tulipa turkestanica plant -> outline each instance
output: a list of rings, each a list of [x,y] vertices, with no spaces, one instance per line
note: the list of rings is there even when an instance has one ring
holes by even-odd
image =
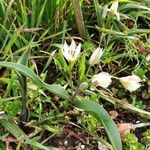
[[[135,147],[139,150],[144,150],[149,147],[147,134],[142,134],[146,127],[150,126],[149,120],[150,118],[149,105],[148,101],[150,97],[149,91],[150,87],[149,71],[150,65],[150,45],[149,35],[150,33],[149,25],[150,15],[150,2],[146,0],[141,1],[131,0],[72,0],[47,0],[43,1],[39,0],[21,0],[17,1],[13,0],[0,0],[0,33],[1,31],[0,40],[0,104],[0,149],[30,150],[70,149],[84,149],[93,150],[97,149],[118,150],[126,149]],[[140,138],[134,139],[134,146],[130,140],[131,134],[140,133]],[[121,139],[128,134],[126,140]],[[139,131],[138,128],[144,128]]]

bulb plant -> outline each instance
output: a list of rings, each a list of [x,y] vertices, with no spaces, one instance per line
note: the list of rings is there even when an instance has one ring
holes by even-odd
[[[122,143],[126,145],[125,149],[144,149],[143,145],[139,144],[136,138],[130,135],[121,141],[119,130],[112,117],[102,105],[104,100],[110,103],[111,108],[117,111],[119,107],[123,111],[136,113],[143,118],[142,120],[150,119],[150,113],[146,110],[148,107],[144,100],[150,99],[149,92],[150,87],[149,80],[149,32],[149,10],[150,5],[148,1],[139,2],[118,0],[119,1],[101,1],[100,4],[98,0],[90,1],[81,1],[77,0],[71,1],[63,1],[55,0],[42,2],[38,0],[27,1],[21,0],[17,3],[13,1],[0,1],[0,7],[1,13],[0,17],[1,21],[0,35],[1,49],[1,59],[0,63],[1,71],[1,76],[0,81],[4,83],[1,87],[0,115],[1,137],[0,147],[7,150],[10,146],[8,140],[14,141],[17,150],[22,149],[29,149],[28,144],[35,149],[52,149],[47,144],[52,136],[58,136],[64,128],[63,125],[72,124],[78,127],[83,123],[83,128],[98,140],[106,145],[108,149],[122,150]],[[101,139],[98,134],[97,129],[101,131],[101,127],[107,134],[108,138]],[[134,129],[149,126],[149,123],[140,123],[132,126]],[[72,123],[69,115],[70,111],[74,112],[76,121]],[[146,138],[142,138],[143,144],[148,143],[148,131],[143,134]],[[80,37],[71,34],[77,29]],[[28,127],[33,130],[28,135]],[[45,135],[51,136],[41,141]],[[76,19],[77,27],[74,24]],[[88,5],[92,6],[90,10]],[[129,122],[124,124],[133,124]],[[2,143],[6,142],[6,146]],[[88,9],[88,14],[85,10]],[[61,23],[66,17],[66,20]],[[125,113],[120,112],[120,115]]]

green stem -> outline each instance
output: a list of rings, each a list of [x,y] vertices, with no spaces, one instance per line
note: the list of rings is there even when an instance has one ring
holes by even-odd
[[[20,87],[21,91],[22,99],[22,108],[20,116],[20,121],[23,122],[27,122],[28,120],[28,114],[27,99],[27,78],[23,75],[19,75],[21,74],[17,73],[19,78]]]
[[[131,104],[128,103],[128,102],[121,100],[118,99],[113,97],[114,96],[110,95],[112,94],[105,91],[99,90],[95,88],[97,92],[98,91],[100,93],[101,97],[108,101],[109,102],[117,106],[117,107],[121,107],[122,108],[138,114],[142,116],[143,117],[148,118],[146,119],[150,119],[150,112],[143,110],[140,109],[136,107]]]
[[[74,62],[70,62],[69,67],[69,81],[68,82],[70,83],[71,89],[71,93],[73,97],[73,87],[72,74],[72,70],[74,66]]]
[[[132,129],[133,127],[134,129],[143,127],[150,126],[150,123],[138,123],[140,124],[136,124],[132,125]]]

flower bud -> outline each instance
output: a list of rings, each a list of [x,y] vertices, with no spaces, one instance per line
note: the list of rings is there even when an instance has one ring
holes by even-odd
[[[87,82],[82,82],[79,87],[80,92],[81,91],[84,91],[86,88],[87,90],[88,84]]]
[[[98,63],[100,58],[101,58],[101,57],[103,53],[103,48],[102,50],[99,46],[93,53],[90,58],[89,60],[89,64],[92,66]]]

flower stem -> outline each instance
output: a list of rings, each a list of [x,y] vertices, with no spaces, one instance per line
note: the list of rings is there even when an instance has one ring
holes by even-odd
[[[133,127],[134,129],[143,127],[150,126],[150,122],[146,123],[144,123],[134,124],[132,125],[132,129]]]
[[[148,118],[146,119],[150,119],[150,112],[143,110],[140,109],[125,101],[117,99],[118,98],[114,98],[112,94],[105,91],[99,90],[96,88],[94,89],[97,91],[98,91],[102,98],[103,98],[107,101],[117,106],[117,107],[121,107],[122,108],[138,114],[142,116],[143,117]]]
[[[17,74],[19,79],[20,87],[22,98],[22,108],[20,116],[20,121],[23,122],[27,122],[28,120],[28,113],[27,100],[28,100],[27,95],[27,80],[26,76],[22,75],[21,76],[18,72]]]

